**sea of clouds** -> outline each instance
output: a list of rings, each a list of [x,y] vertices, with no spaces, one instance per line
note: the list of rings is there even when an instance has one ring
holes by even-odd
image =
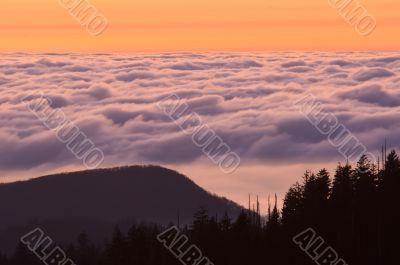
[[[1,171],[24,170],[38,168],[54,169],[79,163],[63,144],[21,103],[21,99],[33,91],[41,91],[53,101],[52,108],[61,108],[70,120],[74,121],[80,128],[105,154],[105,165],[118,165],[142,162],[148,163],[189,164],[204,158],[204,154],[178,126],[157,107],[157,102],[174,92],[190,105],[192,112],[198,113],[206,124],[211,128],[241,157],[242,163],[302,163],[343,160],[337,150],[329,144],[325,136],[321,135],[295,107],[294,102],[308,93],[312,93],[331,112],[371,151],[377,152],[385,138],[393,149],[399,143],[400,127],[400,53],[377,52],[371,53],[311,53],[198,53],[121,55],[109,54],[2,54],[0,61],[0,165]]]

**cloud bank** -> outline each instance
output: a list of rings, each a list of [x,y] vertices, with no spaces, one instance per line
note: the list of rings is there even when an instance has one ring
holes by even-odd
[[[70,120],[74,121],[105,154],[105,162],[109,165],[131,164],[139,162],[156,163],[188,164],[205,158],[201,150],[192,143],[190,138],[157,107],[157,102],[174,92],[191,107],[191,111],[199,114],[205,123],[217,133],[241,158],[243,163],[302,163],[343,160],[337,151],[298,111],[293,103],[306,93],[312,93],[354,134],[372,151],[377,152],[384,139],[394,148],[400,134],[400,91],[400,53],[273,53],[269,54],[253,53],[198,53],[125,55],[103,54],[3,54],[0,65],[0,169],[5,170],[23,170],[35,168],[56,168],[78,163],[65,147],[56,140],[53,132],[47,130],[21,102],[21,98],[35,91],[41,91],[53,101],[53,107],[62,109]]]

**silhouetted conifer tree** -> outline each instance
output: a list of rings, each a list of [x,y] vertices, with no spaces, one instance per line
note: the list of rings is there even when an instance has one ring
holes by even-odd
[[[365,155],[361,157],[354,169],[349,164],[337,166],[332,183],[328,171],[324,168],[316,174],[307,171],[304,175],[303,182],[291,186],[285,196],[281,213],[278,208],[276,194],[273,208],[269,202],[267,219],[262,225],[258,200],[252,212],[249,199],[249,209],[244,209],[237,217],[232,219],[226,214],[221,218],[211,217],[206,208],[201,208],[194,214],[193,223],[180,230],[189,238],[188,245],[183,246],[182,250],[194,243],[214,264],[223,265],[263,264],[286,265],[301,265],[316,264],[292,240],[293,236],[310,227],[323,237],[326,245],[332,246],[349,265],[398,265],[397,253],[400,221],[398,212],[399,200],[398,190],[400,186],[400,159],[393,150],[385,160],[385,167],[379,170]],[[133,224],[126,235],[116,226],[109,242],[104,248],[95,247],[90,241],[85,233],[79,235],[77,242],[66,247],[68,256],[78,265],[175,265],[182,264],[157,240],[157,236],[164,228],[156,225],[144,224]],[[26,246],[20,243],[17,247],[14,255],[8,259],[0,254],[0,265],[34,265],[41,264],[40,260],[28,250]]]

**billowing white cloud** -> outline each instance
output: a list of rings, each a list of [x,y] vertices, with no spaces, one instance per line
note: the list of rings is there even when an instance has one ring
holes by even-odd
[[[176,93],[211,128],[241,157],[243,163],[305,163],[327,161],[338,161],[342,159],[337,151],[298,111],[293,103],[306,93],[311,93],[368,147],[371,151],[377,151],[385,137],[394,148],[400,131],[398,115],[400,108],[400,55],[396,53],[283,53],[261,54],[228,53],[194,54],[190,53],[172,54],[115,55],[111,54],[18,54],[2,54],[0,69],[0,166],[1,170],[20,170],[34,168],[60,168],[77,162],[65,147],[56,140],[55,135],[47,130],[21,102],[21,98],[35,91],[41,91],[53,101],[53,108],[61,108],[70,120],[74,121],[104,153],[107,165],[131,164],[140,161],[155,163],[190,163],[204,156],[187,135],[157,107],[157,103],[171,93]]]

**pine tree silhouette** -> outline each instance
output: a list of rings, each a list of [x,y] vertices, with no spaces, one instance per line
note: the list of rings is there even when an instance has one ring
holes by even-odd
[[[181,248],[184,250],[194,243],[210,261],[209,265],[213,264],[224,265],[263,264],[286,265],[302,265],[315,264],[292,240],[293,236],[311,227],[322,237],[327,245],[332,246],[349,265],[399,265],[397,254],[400,222],[398,207],[400,201],[398,191],[400,184],[400,160],[395,151],[391,151],[379,167],[370,161],[363,155],[355,166],[338,164],[332,181],[327,170],[322,168],[317,174],[307,171],[301,181],[290,187],[284,198],[282,210],[278,210],[278,200],[276,194],[272,205],[269,199],[266,220],[261,222],[260,204],[257,198],[252,211],[250,195],[248,209],[244,209],[235,219],[226,214],[220,217],[203,207],[194,213],[192,223],[180,229],[182,233],[188,236],[189,243]],[[77,241],[66,246],[67,254],[79,265],[176,265],[182,263],[165,248],[157,239],[157,235],[167,228],[159,225],[142,223],[132,225],[126,234],[117,226],[111,234],[109,243],[105,245],[95,246],[85,233],[80,234]],[[40,260],[28,250],[26,246],[20,243],[12,257],[0,256],[0,265],[32,265],[41,264]],[[176,216],[176,211],[170,215]]]

